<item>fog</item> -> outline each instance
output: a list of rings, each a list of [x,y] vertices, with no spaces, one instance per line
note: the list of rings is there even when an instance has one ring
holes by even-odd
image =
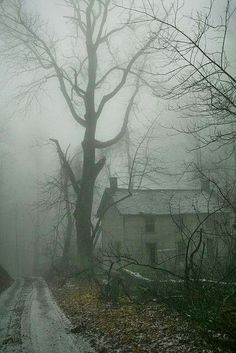
[[[52,79],[31,97],[19,95],[23,86],[29,84],[34,78],[34,72],[24,72],[20,74],[18,67],[2,58],[0,67],[1,81],[0,105],[1,117],[1,158],[0,176],[1,204],[0,263],[14,276],[31,275],[35,273],[35,257],[42,256],[38,261],[44,262],[45,245],[50,239],[54,225],[55,211],[44,212],[35,206],[43,198],[40,186],[47,181],[49,177],[57,175],[60,168],[55,144],[49,141],[50,137],[59,140],[63,152],[69,147],[68,154],[71,158],[80,148],[85,131],[73,118],[63,97],[57,81]],[[156,118],[148,151],[156,158],[156,162],[160,169],[150,178],[143,181],[142,187],[147,188],[169,189],[199,188],[200,182],[187,167],[193,162],[197,162],[198,154],[195,149],[197,142],[194,136],[184,134],[178,131],[187,126],[188,122],[183,117],[182,111],[170,110],[171,102],[155,96],[148,88],[143,87],[135,104],[134,112],[130,118],[129,129],[131,138],[138,140]],[[38,14],[49,24],[45,28],[47,32],[54,31],[61,40],[58,52],[66,57],[71,55],[70,42],[63,39],[73,30],[66,17],[70,12],[60,0],[28,0],[23,2],[26,10]],[[108,107],[99,121],[97,128],[96,138],[102,142],[115,136],[122,126],[122,117],[130,90],[129,86]],[[110,176],[117,176],[121,187],[127,186],[126,161],[121,146],[99,151],[101,156],[106,155]],[[145,24],[137,30],[135,35],[125,39],[116,35],[118,55],[121,60],[130,55],[139,43],[139,36],[146,31]],[[227,58],[232,63],[231,70],[235,74],[235,18],[229,29],[227,40]],[[187,0],[183,12],[187,14],[203,10],[209,2],[205,0],[198,1]],[[104,188],[108,186],[108,174],[103,171],[98,178],[99,183],[96,187],[97,192],[95,199],[94,214],[98,203],[98,195],[102,195]],[[216,22],[222,17],[223,1],[219,0],[214,9],[214,17]],[[108,19],[118,25],[119,18]],[[209,150],[201,152],[209,159]],[[101,60],[105,63],[111,59],[105,57]],[[84,51],[84,42],[79,50]],[[109,90],[113,83],[104,88]],[[41,245],[36,242],[39,236]],[[219,155],[216,151],[213,158]],[[189,21],[186,19],[186,29]],[[155,66],[157,58],[154,57]]]

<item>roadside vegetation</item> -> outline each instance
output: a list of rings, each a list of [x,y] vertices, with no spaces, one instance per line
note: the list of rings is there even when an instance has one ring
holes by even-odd
[[[235,293],[233,288],[219,284],[202,282],[202,284],[192,283],[191,288],[186,288],[185,283],[173,280],[145,282],[145,277],[130,278],[128,273],[118,276],[111,276],[108,281],[104,276],[89,280],[74,277],[67,281],[58,278],[51,281],[51,288],[56,299],[59,304],[71,320],[74,327],[72,332],[86,335],[99,352],[165,352],[233,352],[235,348],[235,294],[227,295],[226,292]]]

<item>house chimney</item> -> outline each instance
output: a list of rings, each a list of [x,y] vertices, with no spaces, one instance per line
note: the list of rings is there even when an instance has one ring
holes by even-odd
[[[110,177],[110,188],[112,192],[116,191],[116,190],[118,186],[117,177]]]

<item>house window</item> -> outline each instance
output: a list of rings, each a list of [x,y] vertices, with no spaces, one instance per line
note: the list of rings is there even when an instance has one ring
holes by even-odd
[[[145,218],[145,231],[148,233],[154,233],[155,231],[155,217],[150,215],[147,215]]]
[[[207,256],[210,261],[213,261],[215,256],[215,244],[213,239],[209,238],[207,240]]]
[[[113,241],[112,246],[112,253],[116,260],[116,261],[120,261],[121,259],[121,254],[122,246],[121,241]]]
[[[178,261],[180,262],[184,262],[186,254],[186,245],[184,241],[182,240],[181,240],[177,242],[177,249]]]
[[[155,265],[157,262],[157,248],[156,243],[146,243],[147,252],[148,260],[149,264],[151,265]]]
[[[183,215],[179,215],[178,225],[180,232],[183,232],[184,228],[184,222]]]
[[[114,249],[115,253],[120,255],[121,253],[121,241],[114,241]]]
[[[174,222],[179,232],[182,233],[184,229],[184,218],[182,214],[178,214],[180,215],[172,215],[173,222]]]

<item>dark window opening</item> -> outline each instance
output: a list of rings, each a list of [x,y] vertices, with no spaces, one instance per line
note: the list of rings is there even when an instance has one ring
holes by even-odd
[[[182,240],[181,240],[177,242],[177,250],[178,258],[179,262],[184,262],[186,254],[186,245],[184,241]]]
[[[121,241],[115,241],[114,244],[115,251],[120,253],[121,251]]]
[[[207,256],[210,261],[213,261],[216,255],[216,245],[213,239],[209,238],[207,240]]]
[[[179,215],[179,220],[178,225],[180,232],[183,232],[184,230],[184,220],[182,215]]]
[[[173,222],[174,222],[177,227],[179,232],[182,233],[184,230],[184,219],[183,215],[179,214],[180,215],[172,215]]]
[[[121,255],[121,250],[122,248],[121,241],[115,241],[113,247],[114,247],[113,251],[114,249],[114,253],[118,260],[119,259],[120,261]]]
[[[146,244],[147,250],[148,260],[150,265],[155,265],[157,262],[157,247],[155,243],[148,243]]]
[[[145,231],[149,233],[154,233],[155,231],[155,217],[150,215],[147,215],[145,218]]]

